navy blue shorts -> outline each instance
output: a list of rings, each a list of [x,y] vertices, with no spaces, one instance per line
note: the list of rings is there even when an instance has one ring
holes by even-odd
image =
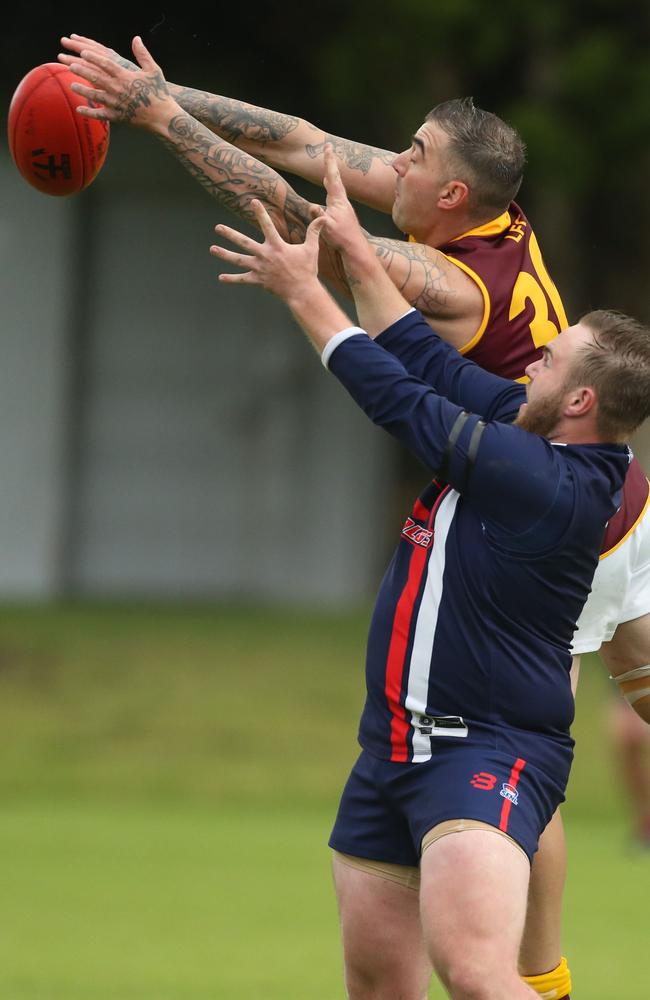
[[[331,847],[342,853],[377,861],[410,866],[419,866],[421,841],[427,832],[443,821],[463,818],[482,821],[501,830],[519,844],[531,861],[542,832],[564,797],[568,772],[557,780],[525,761],[488,747],[459,745],[456,741],[453,747],[439,747],[431,760],[420,763],[397,763],[376,758],[363,750],[352,770],[342,796],[337,817],[329,842]]]

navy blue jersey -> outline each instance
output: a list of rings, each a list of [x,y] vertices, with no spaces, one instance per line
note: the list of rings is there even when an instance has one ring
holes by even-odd
[[[329,367],[371,419],[407,445],[437,475],[414,505],[380,588],[369,633],[366,668],[368,693],[360,728],[360,744],[377,757],[398,761],[425,761],[431,757],[433,740],[464,739],[521,757],[541,767],[565,769],[574,709],[569,680],[570,645],[578,616],[590,590],[607,520],[614,513],[629,461],[629,449],[616,444],[560,445],[510,425],[525,397],[525,387],[487,373],[439,339],[417,311],[412,311],[373,341],[361,332],[342,341],[329,357]]]

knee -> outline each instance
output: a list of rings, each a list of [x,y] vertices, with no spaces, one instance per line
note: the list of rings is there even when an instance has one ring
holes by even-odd
[[[347,965],[345,973],[345,977],[346,993],[348,1000],[372,1000],[377,995],[376,991],[380,985],[376,976],[373,975],[371,969],[361,968],[356,965],[351,966]]]
[[[427,1000],[428,990],[428,984],[414,981],[412,969],[382,968],[377,968],[370,965],[347,965],[346,970],[346,991],[348,1000]]]
[[[484,965],[473,962],[466,957],[463,957],[447,962],[444,968],[437,968],[436,970],[453,1000],[489,1000],[494,997],[494,988],[495,980],[492,973]]]

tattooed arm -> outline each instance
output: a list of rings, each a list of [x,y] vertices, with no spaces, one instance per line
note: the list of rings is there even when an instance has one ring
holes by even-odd
[[[441,253],[427,246],[370,236],[362,230],[347,195],[333,150],[328,144],[324,153],[327,203],[323,233],[332,247],[339,251],[339,259],[354,300],[361,325],[372,338],[405,313],[407,303],[416,306],[439,335],[457,349],[462,349],[477,331],[483,317],[482,295],[473,281]]]
[[[139,39],[134,39],[134,52],[140,65],[124,60],[117,61],[102,54],[97,47],[82,50],[79,56],[68,63],[73,71],[86,80],[87,84],[72,84],[72,90],[92,100],[96,107],[81,106],[77,111],[82,115],[135,125],[154,133],[180,161],[197,181],[223,206],[245,220],[258,224],[250,206],[253,199],[259,199],[267,208],[279,230],[289,242],[303,242],[308,224],[313,217],[313,205],[297,194],[277,172],[214,134],[180,107],[170,93],[162,72]],[[323,246],[322,267],[325,275],[337,280],[330,258],[336,255]]]
[[[226,97],[168,83],[169,93],[183,109],[217,135],[266,163],[300,176],[316,184],[321,184],[324,172],[324,147],[327,142],[333,146],[342,176],[350,197],[389,214],[394,200],[395,177],[392,165],[396,153],[331,135],[302,119],[272,111]],[[61,38],[63,46],[79,55],[83,51],[93,51],[126,69],[137,70],[137,65],[110,49],[82,35]],[[69,65],[77,57],[61,53],[59,60]]]
[[[179,106],[170,93],[162,72],[139,39],[134,39],[134,51],[141,65],[122,61],[125,65],[99,52],[97,48],[83,49],[81,57],[68,63],[73,71],[88,81],[88,85],[73,84],[74,91],[103,106],[92,108],[83,105],[78,112],[87,116],[125,122],[145,128],[158,136],[193,176],[225,207],[255,225],[258,221],[251,208],[252,199],[258,199],[264,204],[282,236],[291,243],[302,242],[314,207],[297,194],[275,170],[217,136]],[[435,249],[422,245],[366,235],[385,269],[403,297],[420,309],[438,333],[455,347],[462,348],[478,330],[483,314],[483,301],[479,289],[468,276]],[[341,291],[349,295],[349,283],[339,255],[322,240],[319,261],[320,275],[327,278]]]
[[[303,119],[289,116],[232,99],[188,88],[174,87],[173,92],[178,103],[217,134],[253,155],[277,168],[302,177],[315,184],[322,184],[324,167],[323,154],[326,143],[332,144],[352,199],[389,214],[391,213],[395,193],[395,173],[392,166],[396,153],[332,135]]]
[[[396,287],[410,304],[418,308],[438,335],[460,351],[471,341],[481,325],[484,307],[483,296],[474,281],[439,251],[425,245],[379,237],[367,236],[368,240],[380,261]]]

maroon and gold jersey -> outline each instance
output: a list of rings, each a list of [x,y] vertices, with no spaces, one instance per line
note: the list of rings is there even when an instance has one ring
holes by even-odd
[[[484,311],[480,327],[459,351],[491,373],[526,382],[525,367],[541,356],[541,349],[569,325],[560,296],[546,269],[537,240],[529,222],[517,204],[512,201],[508,210],[498,217],[463,234],[437,249],[472,278],[482,292]],[[634,457],[627,475],[619,511],[609,522],[603,546],[601,559],[613,552],[637,529],[650,504],[650,486],[638,461]]]
[[[620,506],[616,514],[609,520],[603,542],[601,560],[611,555],[618,547],[622,545],[637,527],[644,516],[650,503],[650,484],[638,460],[634,457],[627,474]]]
[[[638,462],[634,459],[626,476],[620,508],[608,523],[599,562],[592,585],[592,590],[579,619],[573,641],[573,651],[575,655],[597,651],[603,643],[612,639],[619,624],[637,619],[650,614],[650,486]]]
[[[513,201],[507,211],[494,220],[473,229],[437,249],[472,278],[481,291],[484,302],[483,319],[478,329],[460,352],[489,371],[508,378],[522,379],[526,366],[540,357],[542,347],[569,325],[559,294],[546,269],[535,234],[521,209]]]

